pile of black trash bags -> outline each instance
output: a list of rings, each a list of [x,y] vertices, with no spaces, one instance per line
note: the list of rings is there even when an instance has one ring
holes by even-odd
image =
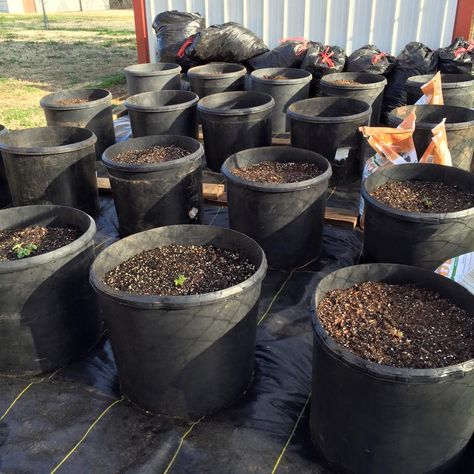
[[[322,76],[343,71],[376,73],[386,76],[388,83],[385,89],[382,117],[386,117],[392,109],[406,104],[405,82],[409,76],[434,73],[439,70],[443,73],[468,74],[474,75],[474,43],[458,38],[449,46],[434,50],[419,42],[409,42],[396,58],[385,53],[373,45],[366,45],[354,51],[350,56],[346,56],[344,49],[337,46],[323,44],[298,37],[285,39],[275,48],[270,50],[256,34],[238,23],[232,22],[205,27],[205,18],[199,14],[174,11],[167,11],[156,15],[153,25],[157,38],[157,61],[179,63],[185,73],[191,67],[202,64],[219,61],[242,63],[250,70],[273,67],[285,67],[300,68],[310,71],[313,76],[311,87],[312,95],[317,95],[319,91],[319,83]]]

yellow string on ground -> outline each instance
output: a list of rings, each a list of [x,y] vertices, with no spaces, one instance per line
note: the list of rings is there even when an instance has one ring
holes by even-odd
[[[31,386],[39,382],[32,382],[26,386],[17,396],[12,402],[7,409],[0,418],[0,420],[1,422],[10,411],[19,399],[29,390]]]
[[[187,437],[192,431],[196,425],[200,423],[204,418],[204,416],[199,419],[191,424],[187,431],[183,434],[178,445],[172,458],[163,472],[163,474],[168,474],[169,471],[174,463],[174,462],[178,455],[184,442],[184,441]]]
[[[259,325],[266,317],[270,311],[272,306],[294,273],[294,272],[303,268],[315,261],[318,258],[315,258],[298,267],[292,269],[289,274],[273,297],[267,308],[258,321],[257,325]],[[205,417],[203,417],[198,420],[192,423],[187,431],[184,433],[174,454],[163,473],[164,474],[168,474],[178,455],[185,439],[191,433],[194,428]],[[294,433],[301,417],[302,412],[298,418],[298,419],[294,429],[289,439],[290,440]],[[214,217],[209,225],[211,225],[218,213],[221,208],[219,208]],[[283,449],[281,457],[288,446],[289,440]],[[305,408],[309,399],[308,396],[303,412]]]
[[[305,411],[309,402],[311,396],[311,392],[310,392],[301,411],[300,412],[298,417],[291,432],[276,461],[270,474],[275,474],[284,455],[288,447],[289,446],[302,418]]]
[[[109,237],[95,246],[95,250],[99,249],[102,246],[111,240],[116,239],[116,237],[114,236],[110,236],[112,237]]]
[[[121,399],[116,400],[107,407],[94,421],[86,431],[79,441],[76,444],[52,470],[50,474],[54,474],[67,460],[79,447],[84,441],[95,426],[113,407],[124,400],[124,397],[119,398]]]
[[[293,268],[278,290],[273,297],[269,305],[258,321],[257,326],[261,324],[268,314],[270,312],[271,308],[278,297],[288,282],[291,278],[295,270]]]
[[[43,377],[42,379],[34,381],[28,384],[17,396],[8,407],[5,412],[4,412],[0,418],[0,421],[2,421],[18,401],[33,385],[38,384],[46,380],[46,377]],[[47,380],[51,380],[61,368],[54,371],[49,377],[48,375]]]
[[[221,206],[220,208],[219,206],[215,214],[209,224],[210,226],[212,225],[214,221],[217,217],[221,210]]]
[[[298,267],[293,268],[290,272],[288,276],[284,281],[278,290],[275,294],[266,310],[259,319],[257,325],[260,325],[261,323],[266,317],[270,311],[272,306],[294,273],[294,272],[302,269],[308,265],[309,265],[318,259],[320,257],[317,257],[313,259]]]

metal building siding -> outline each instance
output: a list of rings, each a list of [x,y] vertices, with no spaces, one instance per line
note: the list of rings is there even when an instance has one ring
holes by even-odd
[[[174,9],[182,11],[198,12],[205,16],[208,25],[232,21],[238,22],[251,29],[271,47],[276,46],[283,37],[302,36],[313,40],[344,47],[348,53],[367,43],[373,43],[383,50],[396,55],[408,41],[420,41],[433,48],[448,45],[451,41],[456,11],[457,0],[147,0],[147,11],[149,30],[150,57],[154,58],[155,44],[155,36],[151,26],[154,18],[159,12]]]

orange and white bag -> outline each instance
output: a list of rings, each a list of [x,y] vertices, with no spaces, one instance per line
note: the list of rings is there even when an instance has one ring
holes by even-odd
[[[415,102],[415,105],[444,105],[443,95],[442,90],[442,86],[441,73],[437,72],[433,78],[422,86],[420,87],[423,93],[423,96]]]
[[[416,114],[412,111],[399,125],[397,128],[383,127],[360,127],[359,129],[375,151],[375,155],[367,160],[363,169],[362,180],[363,181],[380,167],[406,163],[417,163],[418,159],[413,139],[413,133],[415,129]],[[361,197],[359,209],[360,216],[363,216],[364,204],[363,198]]]
[[[420,163],[430,163],[439,164],[447,166],[452,166],[452,159],[450,151],[449,151],[446,133],[445,124],[446,119],[443,119],[442,122],[432,129],[433,136],[431,141],[420,160]]]

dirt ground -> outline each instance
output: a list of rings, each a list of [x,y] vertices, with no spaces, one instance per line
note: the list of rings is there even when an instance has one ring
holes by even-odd
[[[137,62],[133,15],[132,10],[113,10],[104,12],[81,12],[54,14],[48,16],[49,28],[45,29],[42,15],[33,14],[17,15],[0,13],[0,123],[12,129],[46,125],[39,101],[47,92],[77,87],[94,86],[110,89],[117,104],[126,91],[123,67]]]

